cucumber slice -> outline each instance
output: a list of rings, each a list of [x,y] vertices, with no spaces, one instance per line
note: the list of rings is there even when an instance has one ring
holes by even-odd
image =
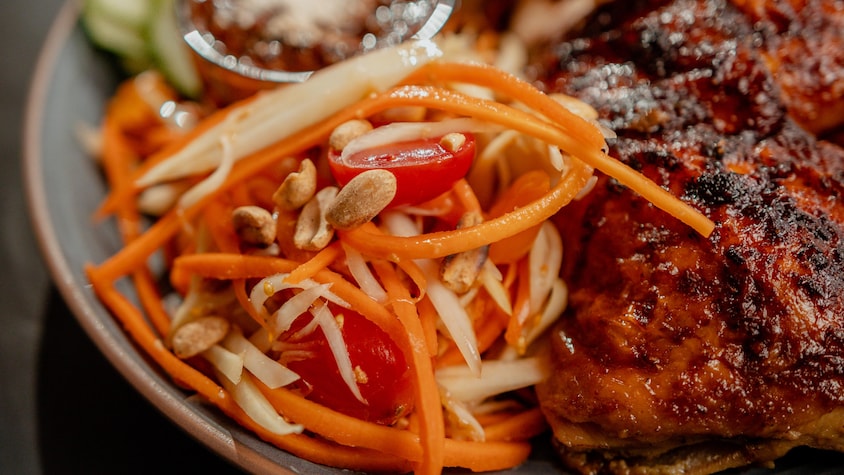
[[[145,41],[141,34],[133,30],[123,27],[95,10],[91,10],[82,17],[82,23],[90,39],[99,47],[122,57],[128,57],[136,60],[148,57]]]
[[[150,14],[151,6],[149,0],[86,0],[85,11],[92,11],[116,24],[133,30],[138,33],[142,33],[145,28]]]
[[[137,73],[152,66],[158,69],[179,92],[188,97],[194,98],[198,96],[201,90],[201,82],[193,61],[192,53],[184,41],[177,24],[175,0],[85,0],[82,13],[82,23],[92,42],[99,47],[115,54],[129,73]]]
[[[191,51],[185,42],[177,23],[175,0],[151,0],[151,14],[146,35],[150,55],[154,64],[171,84],[181,93],[188,97],[196,98],[202,90],[201,81],[193,60]]]
[[[138,4],[147,4],[146,0],[123,2],[116,0],[87,0],[84,5],[81,16],[81,23],[91,41],[100,48],[116,55],[130,72],[138,72],[150,66],[149,54],[143,34],[148,16],[148,6],[139,7]]]

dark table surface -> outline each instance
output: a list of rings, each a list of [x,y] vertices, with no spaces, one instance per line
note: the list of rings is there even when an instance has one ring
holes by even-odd
[[[28,218],[21,171],[22,129],[27,95],[38,55],[48,30],[63,4],[64,0],[3,0],[0,4],[0,114],[0,268],[0,384],[0,474],[26,474],[239,473],[228,462],[209,452],[163,416],[135,391],[99,352],[78,324],[52,283]]]

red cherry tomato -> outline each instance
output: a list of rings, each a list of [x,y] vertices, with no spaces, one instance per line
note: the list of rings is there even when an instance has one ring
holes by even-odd
[[[465,142],[454,152],[447,150],[439,143],[440,138],[418,140],[384,145],[356,152],[345,158],[338,152],[334,150],[329,151],[329,163],[332,174],[340,185],[344,185],[355,176],[369,169],[387,169],[395,175],[397,180],[397,193],[389,207],[422,203],[438,196],[446,191],[468,172],[475,155],[475,138],[470,134],[463,134],[466,138]]]
[[[352,364],[365,378],[357,382],[361,393],[367,404],[360,402],[353,394],[341,376],[335,359],[322,331],[318,328],[302,340],[296,342],[306,343],[309,358],[288,362],[287,366],[300,375],[302,388],[307,398],[342,413],[368,421],[389,425],[411,410],[413,405],[413,388],[409,366],[399,348],[381,329],[361,315],[350,310],[332,306],[333,315],[342,315],[342,332]],[[287,334],[294,334],[302,324],[295,325]],[[300,317],[299,321],[308,320]]]

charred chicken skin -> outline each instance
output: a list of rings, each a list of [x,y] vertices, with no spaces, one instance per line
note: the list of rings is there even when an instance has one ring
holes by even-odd
[[[610,141],[610,152],[714,219],[718,226],[710,238],[702,237],[609,178],[602,177],[592,191],[558,216],[567,254],[563,272],[571,291],[568,313],[552,334],[553,375],[537,390],[564,462],[583,473],[708,473],[732,467],[773,461],[795,446],[805,445],[844,451],[844,150],[815,136],[840,124],[844,73],[844,6],[839,2],[741,2],[678,0],[670,2],[618,2],[597,13],[579,37],[548,46],[535,60],[532,72],[548,91],[569,93],[593,105],[619,138]]]

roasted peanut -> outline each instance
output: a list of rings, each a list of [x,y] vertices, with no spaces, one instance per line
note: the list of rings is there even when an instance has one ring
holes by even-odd
[[[186,323],[177,329],[173,335],[171,342],[174,354],[179,358],[188,358],[196,355],[210,348],[221,341],[225,337],[229,330],[230,324],[225,318],[214,316],[206,316]]]
[[[466,136],[461,133],[453,132],[447,134],[440,139],[440,145],[447,151],[453,153],[460,149],[464,145],[466,141]]]
[[[354,139],[372,130],[373,128],[372,124],[366,120],[351,120],[339,125],[331,134],[329,138],[329,146],[336,151],[341,151]]]
[[[291,211],[302,207],[314,196],[317,186],[317,174],[315,166],[310,159],[305,159],[300,162],[298,172],[289,173],[272,197],[273,202],[281,209]]]
[[[489,246],[482,247],[447,256],[442,260],[440,268],[440,278],[447,287],[459,294],[464,293],[471,289],[480,274],[488,255]],[[470,212],[463,215],[457,225],[458,228],[465,228],[480,224],[484,220],[479,213]]]
[[[235,209],[232,214],[232,222],[235,230],[239,238],[245,243],[250,245],[267,246],[274,242],[276,232],[275,221],[270,212],[258,206],[242,206]]]
[[[302,209],[298,217],[293,238],[294,244],[298,249],[319,251],[328,245],[333,237],[334,229],[326,219],[327,209],[334,200],[339,190],[335,187],[326,187],[318,192]]]
[[[357,175],[342,188],[326,211],[326,219],[335,229],[349,229],[357,227],[371,220],[391,202],[395,196],[396,190],[396,177],[391,172],[381,169],[372,169]]]

